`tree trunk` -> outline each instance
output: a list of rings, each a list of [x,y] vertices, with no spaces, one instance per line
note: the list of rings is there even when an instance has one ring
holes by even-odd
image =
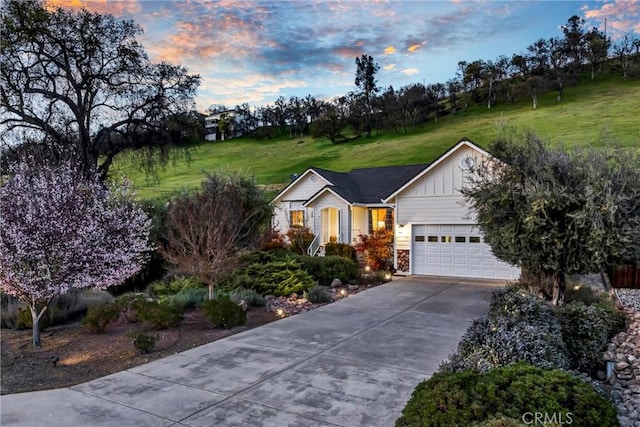
[[[214,288],[213,284],[209,284],[208,287],[208,298],[209,300],[213,300],[215,297]]]
[[[28,305],[32,316],[32,329],[33,345],[37,348],[41,347],[41,342],[39,322],[43,315],[47,309],[46,305],[39,314],[35,305]]]
[[[564,272],[555,272],[553,280],[553,295],[551,303],[555,306],[560,306],[564,305],[564,301],[566,288],[566,280]]]
[[[605,271],[601,271],[600,274],[602,282],[606,292],[610,292],[611,290],[611,284],[610,279],[608,275]]]
[[[532,96],[533,109],[536,109],[537,107],[537,103],[538,99],[537,96]]]

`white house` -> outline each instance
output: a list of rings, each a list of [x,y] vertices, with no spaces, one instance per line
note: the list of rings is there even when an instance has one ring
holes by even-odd
[[[499,279],[512,279],[520,277],[520,269],[498,260],[484,240],[480,230],[475,226],[473,215],[459,190],[464,185],[473,164],[489,156],[487,152],[467,139],[463,139],[430,164],[425,164],[359,169],[341,173],[312,167],[308,169],[277,195],[273,202],[275,214],[274,227],[285,233],[291,226],[307,226],[317,236],[308,251],[315,256],[328,242],[354,243],[359,235],[383,229],[394,232],[394,265],[398,274],[431,275]]]
[[[214,113],[204,118],[205,128],[205,140],[212,141],[230,139],[234,137],[241,136],[240,132],[238,130],[238,116],[236,110],[227,110]]]

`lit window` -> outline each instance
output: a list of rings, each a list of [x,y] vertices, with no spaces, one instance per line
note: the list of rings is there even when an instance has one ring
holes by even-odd
[[[441,242],[444,243],[451,243],[452,241],[452,236],[441,236]]]
[[[392,231],[394,222],[393,209],[387,208],[381,208],[377,209],[368,209],[369,223],[369,234],[380,231]]]
[[[304,218],[304,210],[294,210],[290,211],[290,226],[293,227],[295,226],[300,227],[304,227],[305,223]]]

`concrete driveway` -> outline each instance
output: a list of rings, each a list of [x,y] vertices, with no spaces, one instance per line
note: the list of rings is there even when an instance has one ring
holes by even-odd
[[[0,400],[1,426],[286,426],[392,426],[418,383],[427,378],[436,370],[441,360],[453,350],[472,319],[486,313],[490,291],[500,284],[447,278],[429,279],[412,277],[402,279],[353,295],[338,302],[229,337],[185,352],[70,388],[2,396]]]

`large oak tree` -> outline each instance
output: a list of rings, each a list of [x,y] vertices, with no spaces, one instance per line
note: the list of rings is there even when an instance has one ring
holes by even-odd
[[[193,99],[200,80],[199,76],[189,74],[184,67],[150,61],[144,47],[136,40],[143,30],[134,22],[84,10],[76,11],[51,6],[40,0],[8,0],[2,4],[0,55],[0,123],[4,131],[3,142],[5,148],[30,140],[53,147],[56,152],[74,155],[86,172],[96,168],[104,180],[115,155],[129,149],[149,148],[147,159],[167,161],[168,145],[184,137],[195,124],[188,112],[193,109]]]

